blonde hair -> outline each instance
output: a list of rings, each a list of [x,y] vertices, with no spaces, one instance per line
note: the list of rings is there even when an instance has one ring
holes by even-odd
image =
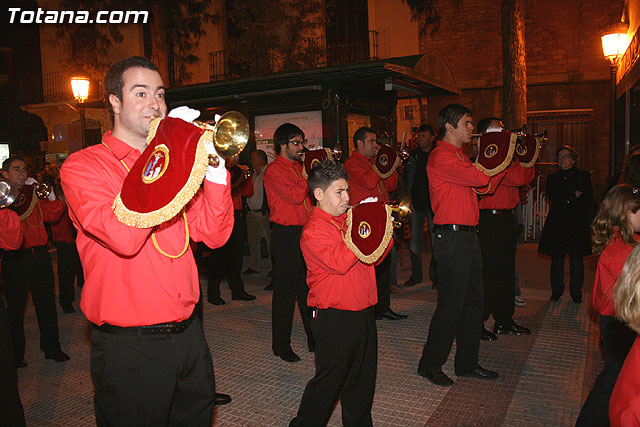
[[[618,317],[625,322],[636,332],[640,333],[640,246],[636,246],[630,254],[625,263],[622,271],[615,284],[613,293],[615,308]]]
[[[624,184],[613,187],[608,191],[592,224],[592,243],[593,251],[600,254],[618,233],[621,240],[630,245],[635,246],[634,232],[632,224],[627,214],[630,211],[635,214],[640,208],[640,191],[627,184]]]

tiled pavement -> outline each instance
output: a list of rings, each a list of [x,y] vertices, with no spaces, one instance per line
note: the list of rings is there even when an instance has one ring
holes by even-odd
[[[453,374],[453,355],[443,369],[456,381],[451,388],[436,387],[416,374],[416,368],[426,337],[428,324],[436,305],[436,292],[425,284],[392,294],[393,310],[410,315],[406,321],[378,321],[379,353],[377,385],[373,411],[374,426],[465,426],[469,425],[550,426],[573,425],[583,401],[602,363],[597,344],[597,326],[589,315],[589,303],[577,305],[569,300],[568,291],[559,303],[549,302],[548,277],[549,261],[535,254],[536,244],[524,244],[518,248],[518,267],[527,308],[516,308],[516,322],[534,330],[530,337],[501,337],[494,343],[481,342],[480,363],[486,368],[499,371],[501,376],[496,382],[457,378]],[[262,290],[267,280],[262,274],[245,278],[247,290],[259,296],[256,302],[231,301],[228,289],[223,285],[223,297],[228,301],[225,306],[204,305],[205,333],[213,355],[218,390],[233,395],[232,404],[216,408],[215,426],[286,426],[295,413],[305,385],[314,373],[314,356],[306,351],[306,343],[298,314],[295,321],[291,347],[303,357],[301,362],[289,365],[272,355],[270,341],[270,292]],[[25,321],[28,367],[19,371],[19,386],[29,426],[95,426],[89,368],[89,326],[82,314],[59,314],[60,334],[63,348],[73,359],[61,365],[44,358],[38,347],[38,333],[34,310],[30,304]],[[587,281],[584,300],[588,302],[593,274],[593,264],[587,260]],[[399,284],[409,276],[406,253],[398,270]],[[328,425],[341,426],[339,403]]]

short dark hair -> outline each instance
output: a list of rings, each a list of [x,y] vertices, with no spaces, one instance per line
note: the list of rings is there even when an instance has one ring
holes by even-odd
[[[275,151],[278,155],[280,153],[282,145],[286,145],[292,137],[301,136],[304,140],[305,135],[302,129],[295,125],[290,123],[284,123],[276,129],[274,133],[273,140]]]
[[[375,131],[372,128],[368,127],[361,127],[354,133],[353,140],[355,149],[356,147],[357,149],[357,145],[356,141],[361,140],[359,141],[364,141],[365,138],[367,133],[371,133],[372,134],[377,135]]]
[[[325,192],[330,185],[341,178],[348,182],[348,175],[342,163],[330,159],[326,159],[310,170],[308,177],[308,185],[310,193],[313,195],[313,191],[318,188]]]
[[[488,118],[484,118],[479,121],[478,122],[476,127],[479,134],[480,133],[485,133],[493,120],[502,122],[503,121],[499,118],[495,117],[486,117]]]
[[[459,120],[466,114],[470,116],[472,115],[470,109],[462,105],[458,104],[449,104],[442,108],[438,114],[438,126],[440,130],[440,137],[443,138],[446,134],[446,124],[451,124],[455,128],[457,128]]]
[[[2,170],[8,172],[13,162],[18,160],[22,161],[26,163],[25,159],[22,156],[18,155],[12,155],[3,161],[2,168]]]
[[[556,151],[556,158],[558,158],[560,152],[563,151],[568,151],[570,154],[571,158],[575,161],[577,161],[578,157],[577,153],[571,146],[567,145],[564,145],[559,147]]]
[[[113,120],[113,109],[109,100],[109,96],[112,94],[122,101],[123,97],[123,88],[124,84],[123,75],[128,69],[137,67],[159,72],[159,71],[156,65],[146,58],[134,56],[120,61],[115,64],[107,71],[103,80],[106,102],[109,107]]]
[[[266,152],[260,149],[258,149],[253,152],[266,164],[268,161],[268,160]]]
[[[418,133],[423,132],[430,132],[433,136],[437,135],[437,133],[434,128],[434,127],[428,124],[423,124],[419,126],[417,130]]]

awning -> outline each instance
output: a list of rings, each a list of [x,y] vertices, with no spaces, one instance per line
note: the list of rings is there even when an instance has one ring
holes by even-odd
[[[197,84],[169,89],[167,95],[172,106],[187,103],[191,105],[239,100],[272,95],[322,90],[326,88],[345,88],[353,91],[371,95],[380,92],[397,91],[397,98],[428,97],[459,94],[459,90],[448,66],[439,56],[430,54],[391,58],[326,67],[293,72],[286,72],[257,77]]]

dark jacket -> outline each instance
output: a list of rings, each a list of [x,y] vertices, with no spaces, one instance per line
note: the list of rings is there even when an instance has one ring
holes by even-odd
[[[538,251],[543,254],[551,256],[561,256],[568,254],[579,256],[586,256],[592,254],[591,243],[590,226],[596,212],[596,205],[594,199],[592,186],[589,173],[574,167],[568,170],[561,170],[549,176],[546,185],[546,196],[550,203],[550,208],[540,240]],[[575,190],[582,192],[581,196],[576,196]]]
[[[411,196],[413,208],[418,211],[424,213],[432,211],[430,200],[428,185],[428,180],[426,168],[428,157],[431,151],[425,152],[418,147],[410,152],[405,171],[405,179],[407,186],[407,190]]]

